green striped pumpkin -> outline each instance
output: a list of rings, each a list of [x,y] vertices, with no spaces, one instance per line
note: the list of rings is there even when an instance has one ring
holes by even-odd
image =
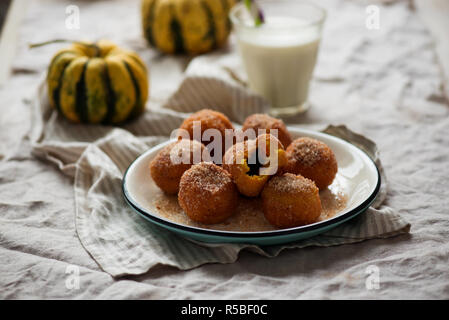
[[[48,69],[47,80],[48,93],[50,104],[71,122],[115,124],[121,123],[142,113],[148,96],[148,87],[147,70],[145,65],[136,53],[122,49],[107,40],[102,40],[96,43],[74,42],[71,47],[63,49],[56,53],[51,62]]]
[[[166,53],[179,53],[198,54],[210,51],[223,45],[226,41],[231,29],[230,21],[228,16],[230,8],[236,3],[236,0],[142,0],[142,22],[144,34],[150,45],[151,45]]]

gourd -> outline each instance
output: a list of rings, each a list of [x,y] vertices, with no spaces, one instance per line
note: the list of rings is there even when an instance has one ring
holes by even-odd
[[[148,96],[148,86],[147,69],[144,63],[136,53],[125,50],[106,40],[101,40],[96,43],[80,42],[73,42],[71,46],[61,50],[54,55],[48,68],[47,79],[48,96],[50,104],[66,118],[72,122],[114,124],[121,123],[142,113]]]
[[[143,32],[150,45],[151,45],[166,53],[179,53],[198,54],[207,52],[224,45],[231,30],[231,24],[228,15],[231,8],[236,2],[236,0],[142,0],[142,20]]]

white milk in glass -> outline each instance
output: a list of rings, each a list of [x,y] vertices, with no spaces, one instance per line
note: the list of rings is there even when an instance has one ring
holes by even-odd
[[[238,37],[239,48],[248,77],[250,87],[268,100],[271,104],[274,112],[288,109],[297,110],[304,107],[308,97],[309,84],[316,61],[320,38],[319,28],[309,25],[307,21],[292,17],[268,17],[263,25],[256,28],[241,31]]]

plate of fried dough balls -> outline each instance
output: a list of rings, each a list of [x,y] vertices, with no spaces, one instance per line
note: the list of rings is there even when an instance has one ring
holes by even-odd
[[[344,140],[325,133],[294,127],[287,127],[283,121],[264,114],[254,114],[248,117],[241,126],[233,123],[226,116],[218,111],[203,109],[186,118],[171,139],[152,148],[140,155],[129,167],[123,176],[122,187],[126,202],[134,211],[149,221],[161,227],[172,231],[183,237],[208,243],[250,243],[260,245],[281,244],[311,237],[329,230],[365,211],[373,202],[380,188],[380,174],[374,162],[364,151]]]

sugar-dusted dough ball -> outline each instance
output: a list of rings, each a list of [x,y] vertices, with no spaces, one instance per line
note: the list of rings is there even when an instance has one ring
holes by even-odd
[[[287,162],[285,151],[281,143],[273,136],[268,134],[264,134],[253,140],[248,140],[243,142],[237,143],[225,153],[223,161],[223,168],[230,173],[240,193],[249,197],[255,197],[259,195],[269,178],[279,172]],[[261,143],[264,139],[266,143]]]
[[[321,203],[319,195],[319,191],[314,182],[299,175],[286,173],[280,176],[276,176],[269,180],[262,192],[262,206],[265,217],[271,225],[281,228],[290,228],[310,224],[316,222],[321,213]]]
[[[255,134],[258,135],[258,129],[264,129],[268,132],[265,133],[270,133],[270,130],[274,129],[278,129],[278,138],[281,142],[283,144],[284,148],[288,147],[292,140],[291,136],[286,126],[282,120],[270,116],[266,114],[255,114],[248,116],[244,122],[242,127],[242,131],[249,129],[255,130]]]
[[[203,162],[193,166],[182,175],[181,179],[178,200],[180,205],[186,214],[193,220],[201,223],[210,224],[220,223],[232,215],[237,207],[239,200],[239,195],[237,189],[228,172],[222,168],[210,162]]]
[[[294,140],[286,150],[288,161],[285,171],[295,174],[299,174],[314,181],[317,186],[320,190],[324,189],[332,183],[338,170],[338,165],[333,151],[324,143],[315,139],[305,137]]]
[[[213,139],[209,140],[204,137],[204,132],[209,129],[217,129],[221,136],[222,149],[220,157],[222,157],[226,150],[225,140],[226,136],[226,129],[234,130],[233,126],[229,119],[222,113],[208,109],[203,109],[193,114],[184,120],[179,129],[186,130],[190,137],[190,139],[195,139],[201,142],[207,146]],[[201,126],[201,131],[200,129],[201,136],[197,138],[194,135],[194,125],[197,121]]]
[[[150,170],[151,176],[158,187],[168,194],[177,194],[181,177],[185,171],[189,169],[195,162],[198,163],[202,161],[210,161],[209,155],[204,145],[197,141],[192,140],[182,139],[168,145],[158,153],[154,159],[150,163]]]

